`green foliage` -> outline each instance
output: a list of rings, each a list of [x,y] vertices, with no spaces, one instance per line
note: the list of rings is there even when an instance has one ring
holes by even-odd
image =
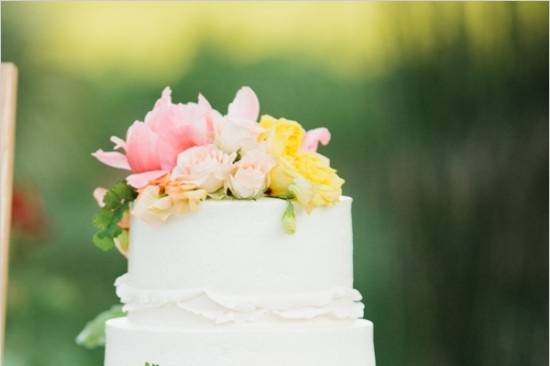
[[[144,366],[159,366],[159,364],[157,364],[146,362]]]
[[[137,197],[137,192],[123,180],[115,184],[105,195],[103,202],[104,206],[99,209],[93,219],[93,223],[97,230],[93,237],[94,244],[103,251],[108,251],[114,247],[114,239],[118,236],[122,234],[122,230],[118,225],[124,214],[129,208],[130,203]]]
[[[287,200],[287,206],[283,214],[282,219],[283,226],[286,231],[290,234],[294,234],[296,230],[296,219],[294,205],[292,201],[291,200]]]
[[[295,194],[293,192],[289,192],[283,195],[276,196],[274,195],[270,195],[269,197],[281,199],[286,200],[292,200],[296,198]]]
[[[104,346],[105,342],[105,324],[107,320],[124,316],[125,314],[122,309],[122,305],[113,305],[110,309],[103,312],[98,315],[92,320],[85,325],[84,329],[79,334],[76,339],[77,344],[89,349],[95,348],[100,346]]]

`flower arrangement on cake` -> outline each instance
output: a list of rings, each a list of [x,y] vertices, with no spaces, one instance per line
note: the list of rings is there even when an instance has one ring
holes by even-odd
[[[77,343],[88,348],[105,345],[105,366],[142,365],[261,365],[375,365],[371,323],[363,318],[362,296],[353,286],[353,240],[350,197],[341,197],[343,181],[317,148],[330,142],[330,133],[325,127],[307,131],[296,121],[259,114],[259,100],[251,88],[243,87],[236,94],[225,115],[216,112],[201,94],[196,103],[173,103],[170,89],[166,88],[150,112],[130,126],[124,140],[113,136],[114,151],[97,150],[93,156],[107,165],[129,171],[125,179],[109,189],[96,189],[94,194],[101,208],[93,220],[98,230],[94,237],[95,244],[105,251],[115,247],[128,257],[128,270],[114,281],[120,303],[101,313],[88,323],[76,338]]]
[[[129,171],[129,175],[110,189],[98,188],[93,193],[101,208],[93,220],[97,230],[93,241],[100,249],[107,250],[116,247],[125,255],[128,248],[129,212],[146,222],[153,224],[167,220],[170,216],[197,209],[203,199],[222,200],[230,199],[247,200],[269,197],[287,200],[287,207],[282,217],[283,226],[290,234],[296,230],[294,204],[300,205],[307,213],[319,206],[330,206],[339,200],[344,182],[330,165],[329,159],[317,152],[318,145],[328,145],[331,135],[325,127],[306,131],[298,122],[268,115],[259,116],[259,101],[251,87],[241,87],[224,115],[213,109],[205,97],[199,94],[197,103],[172,103],[171,89],[167,87],[143,121],[135,121],[128,129],[125,140],[115,136],[111,137],[115,151],[96,150],[92,155],[105,165]]]

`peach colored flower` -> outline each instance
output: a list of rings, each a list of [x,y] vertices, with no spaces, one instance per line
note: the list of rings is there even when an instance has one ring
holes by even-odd
[[[161,193],[159,186],[147,186],[138,196],[134,203],[132,210],[133,215],[148,223],[155,223],[159,221],[165,221],[170,216],[173,211],[173,202],[171,197]]]
[[[190,210],[195,210],[198,206],[200,202],[207,198],[207,192],[203,189],[201,189],[192,184],[186,184],[177,179],[175,179],[167,183],[165,187],[165,192],[172,200],[175,212],[180,213]]]
[[[133,206],[132,213],[135,216],[148,223],[153,224],[165,221],[172,215],[185,212],[196,209],[201,201],[207,198],[207,192],[193,184],[185,183],[180,178],[170,179],[166,176],[152,182],[156,185],[150,185],[140,190],[139,194]]]

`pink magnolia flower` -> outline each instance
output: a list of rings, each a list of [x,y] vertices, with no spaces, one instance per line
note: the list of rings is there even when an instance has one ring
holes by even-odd
[[[242,87],[237,93],[233,101],[229,105],[227,115],[215,119],[215,143],[224,151],[230,153],[238,151],[240,149],[244,151],[255,148],[257,144],[257,138],[261,130],[257,122],[259,114],[259,102],[257,97],[253,90],[249,87]]]
[[[321,127],[323,128],[318,128],[307,131],[307,132],[302,142],[301,149],[307,151],[316,152],[319,144],[326,145],[330,142],[331,136],[330,132],[327,128]]]
[[[178,155],[176,167],[172,170],[172,178],[185,184],[190,184],[204,190],[208,193],[212,193],[223,187],[224,183],[232,168],[233,162],[236,157],[236,153],[228,154],[220,150],[213,144],[196,146],[186,150]]]
[[[213,110],[208,102],[203,96],[199,94],[198,103],[178,104],[173,104],[171,98],[171,90],[167,86],[162,93],[161,97],[155,104],[154,108],[146,116],[144,122],[136,121],[127,130],[126,141],[114,136],[110,139],[115,145],[115,150],[123,149],[125,153],[115,151],[107,152],[99,150],[91,154],[104,164],[121,169],[129,170],[133,173],[126,178],[129,184],[137,188],[142,188],[151,181],[168,173],[175,165],[178,154],[193,146],[210,143],[213,138],[213,119],[220,114]]]
[[[228,179],[226,184],[228,188],[236,198],[246,199],[251,198],[256,198],[262,195],[269,185],[269,173],[275,164],[275,159],[268,154],[265,149],[257,148],[246,153],[241,160],[235,164],[235,169]]]

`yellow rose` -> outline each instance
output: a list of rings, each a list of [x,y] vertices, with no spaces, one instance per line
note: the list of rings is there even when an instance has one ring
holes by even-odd
[[[271,194],[277,196],[283,196],[289,194],[289,186],[294,183],[294,181],[298,175],[299,175],[294,166],[295,157],[281,156],[276,161],[275,165],[272,169],[270,175],[270,186]]]
[[[306,132],[299,123],[281,118],[277,119],[267,115],[261,117],[260,126],[263,130],[259,137],[261,142],[266,142],[271,155],[276,158],[276,164],[270,174],[270,186],[271,194],[275,196],[283,196],[293,192],[298,202],[309,212],[315,207],[322,206],[327,206],[337,202],[342,193],[341,188],[344,182],[330,166],[329,159],[315,152],[300,150]]]
[[[302,151],[297,153],[295,157],[282,157],[278,159],[276,165],[271,172],[271,183],[270,187],[273,195],[285,195],[292,192],[296,197],[296,200],[309,212],[315,207],[324,206],[328,206],[337,202],[342,193],[342,186],[344,182],[330,166],[329,160],[325,157],[319,154],[311,152]]]
[[[296,157],[294,161],[294,167],[299,175],[295,177],[294,181],[289,187],[289,191],[295,194],[298,202],[305,207],[308,212],[315,207],[331,205],[337,202],[342,193],[342,187],[344,180],[337,175],[336,170],[330,167],[329,159],[317,153],[312,152],[302,151]]]
[[[266,141],[269,147],[269,151],[272,156],[276,158],[283,156],[295,156],[299,150],[305,135],[305,131],[300,124],[294,121],[283,119],[285,118],[276,119],[268,115],[262,116],[259,124],[263,131],[259,137],[260,141]]]

